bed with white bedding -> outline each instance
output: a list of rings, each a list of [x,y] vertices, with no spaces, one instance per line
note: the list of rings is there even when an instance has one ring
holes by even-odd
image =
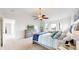
[[[52,33],[46,32],[48,33],[44,33],[40,35],[38,33],[38,39],[36,35],[36,39],[34,39],[34,43],[35,42],[49,49],[57,49],[57,45],[58,47],[57,43],[58,39],[55,39],[54,37],[54,39],[51,37]]]
[[[56,49],[57,47],[57,39],[52,39],[51,34],[52,33],[49,33],[41,35],[40,34],[38,42],[41,44],[45,45],[46,46],[50,49],[51,48],[52,49]]]

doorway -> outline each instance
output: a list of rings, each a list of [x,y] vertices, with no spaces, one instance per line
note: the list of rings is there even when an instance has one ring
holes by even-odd
[[[8,41],[10,38],[10,40],[14,38],[15,37],[14,33],[15,35],[14,31],[15,33],[14,29],[15,25],[15,20],[11,19],[3,19],[3,46],[7,39]]]

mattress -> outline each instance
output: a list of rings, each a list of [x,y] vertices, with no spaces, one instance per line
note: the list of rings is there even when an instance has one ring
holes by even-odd
[[[57,43],[58,39],[52,39],[51,34],[52,33],[45,33],[47,34],[40,35],[39,38],[38,42],[51,48],[57,48]]]

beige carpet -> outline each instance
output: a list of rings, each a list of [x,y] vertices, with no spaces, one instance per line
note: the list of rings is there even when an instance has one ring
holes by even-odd
[[[37,44],[33,44],[32,50],[48,50],[48,49],[43,47],[43,46]]]
[[[26,39],[18,39],[20,40],[11,39],[5,40],[3,47],[0,48],[0,50],[27,50],[32,49],[32,38],[28,38]]]
[[[33,44],[32,38],[28,38],[26,39],[18,39],[20,40],[13,39],[9,39],[4,41],[3,47],[0,47],[0,50],[49,50],[45,48],[40,45],[36,44]]]

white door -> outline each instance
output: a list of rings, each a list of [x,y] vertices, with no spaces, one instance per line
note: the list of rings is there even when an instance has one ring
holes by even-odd
[[[12,39],[16,36],[14,36],[15,32],[14,34],[14,29],[15,25],[14,27],[15,21],[16,20],[8,19],[4,19],[3,24],[3,42],[8,39]]]
[[[3,46],[3,30],[2,32],[3,28],[2,30],[3,26],[3,22],[1,18],[0,19],[0,47]]]

